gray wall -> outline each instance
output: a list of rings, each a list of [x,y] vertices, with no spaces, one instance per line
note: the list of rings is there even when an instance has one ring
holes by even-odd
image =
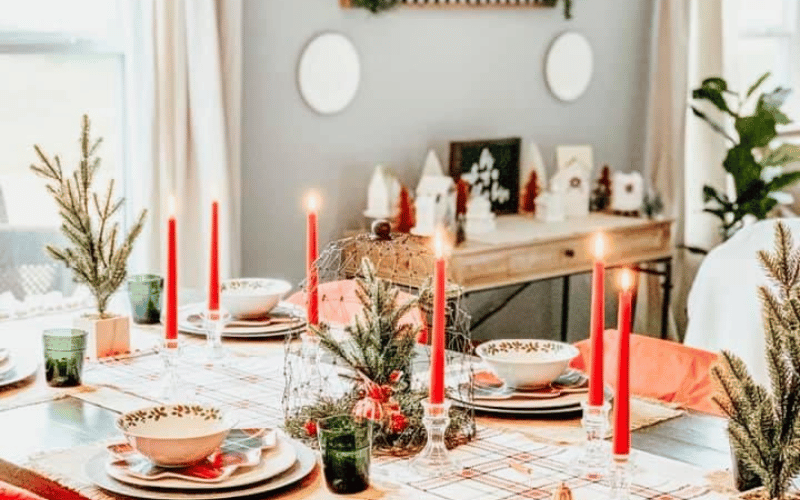
[[[281,276],[297,281],[302,277],[304,228],[301,199],[307,188],[318,188],[322,196],[321,239],[323,243],[340,237],[344,229],[361,226],[366,187],[373,168],[379,162],[390,165],[407,185],[415,186],[426,150],[435,148],[446,166],[449,140],[518,136],[538,142],[551,172],[556,144],[592,143],[596,163],[606,162],[619,169],[639,168],[642,150],[651,0],[575,1],[573,21],[564,20],[561,9],[455,10],[401,9],[375,16],[365,11],[340,9],[337,0],[245,0],[244,53],[243,194],[243,274]],[[352,39],[361,55],[362,85],[352,105],[338,116],[318,116],[305,105],[297,91],[295,74],[299,55],[310,37],[327,30],[341,31]],[[596,73],[585,96],[567,105],[550,96],[543,78],[543,59],[551,39],[567,29],[584,33],[593,45]],[[538,325],[535,334],[545,336],[559,323],[560,281],[539,284],[519,296],[506,313],[493,319],[474,335],[531,336],[527,325]],[[579,337],[588,329],[583,315],[588,279],[573,280],[574,311],[571,327]],[[500,297],[496,294],[484,294],[469,301],[475,310]]]

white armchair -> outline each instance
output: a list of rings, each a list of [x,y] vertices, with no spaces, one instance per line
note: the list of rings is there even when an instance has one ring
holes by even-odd
[[[735,353],[745,361],[757,382],[768,383],[761,309],[757,292],[757,287],[766,283],[766,277],[757,260],[756,253],[760,250],[772,250],[774,242],[775,219],[758,222],[743,228],[727,241],[714,249],[706,256],[699,269],[688,298],[688,325],[684,343],[691,346],[713,351],[725,349]],[[800,243],[800,218],[782,219],[794,236],[796,243]]]

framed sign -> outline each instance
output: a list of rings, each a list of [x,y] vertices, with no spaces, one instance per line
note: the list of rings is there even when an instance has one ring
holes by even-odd
[[[472,188],[471,193],[485,197],[490,201],[493,213],[514,213],[518,212],[519,194],[519,181],[521,138],[509,138],[496,140],[484,140],[464,142],[450,142],[450,174],[455,180],[464,179]]]

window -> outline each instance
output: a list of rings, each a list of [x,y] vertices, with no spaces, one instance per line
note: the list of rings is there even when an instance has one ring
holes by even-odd
[[[37,144],[49,155],[60,155],[65,169],[74,169],[79,158],[78,141],[82,114],[87,113],[92,121],[92,135],[104,137],[99,153],[102,159],[102,173],[96,181],[102,185],[109,177],[124,179],[124,122],[123,55],[118,4],[113,0],[0,0],[0,84],[0,181],[0,311],[20,306],[20,302],[39,303],[42,295],[55,291],[67,296],[74,292],[71,277],[61,265],[55,265],[42,250],[45,244],[62,240],[58,228],[60,224],[55,206],[44,188],[44,181],[30,173],[29,164],[39,162],[32,145]],[[117,183],[118,195],[124,191],[124,185]],[[59,293],[49,295],[58,301]]]
[[[744,91],[760,76],[768,70],[772,75],[764,89],[782,86],[792,88],[793,92],[786,103],[787,114],[796,122],[789,126],[794,129],[800,127],[800,22],[798,5],[800,0],[739,0],[738,25],[738,46],[735,55],[739,91]]]

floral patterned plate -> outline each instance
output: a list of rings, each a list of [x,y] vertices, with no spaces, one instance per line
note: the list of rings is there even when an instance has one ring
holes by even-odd
[[[106,465],[106,472],[113,479],[133,486],[146,487],[154,487],[173,490],[199,490],[241,487],[272,478],[284,472],[293,466],[297,459],[296,449],[286,437],[277,437],[275,432],[262,429],[233,429],[219,452],[202,463],[181,469],[157,467],[123,443],[113,444],[107,447],[109,454]]]

